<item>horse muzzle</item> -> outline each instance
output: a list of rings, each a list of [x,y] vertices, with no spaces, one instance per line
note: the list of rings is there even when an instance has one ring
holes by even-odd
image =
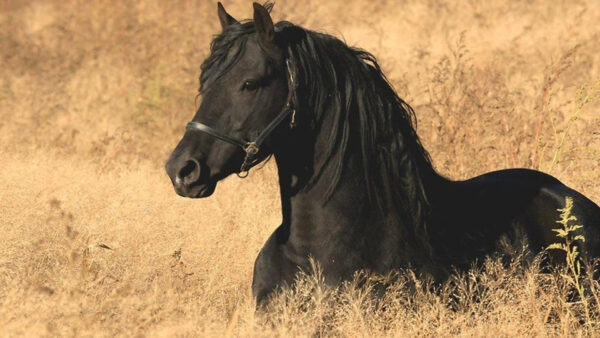
[[[183,197],[196,198],[201,198],[211,196],[216,187],[217,181],[209,179],[209,168],[196,159],[191,158],[174,167],[167,165],[167,171],[172,180],[174,188],[177,194]]]

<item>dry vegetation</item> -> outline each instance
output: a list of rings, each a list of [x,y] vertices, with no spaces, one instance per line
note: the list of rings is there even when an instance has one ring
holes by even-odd
[[[233,177],[220,184],[214,196],[203,201],[177,197],[161,167],[194,110],[199,65],[206,55],[211,35],[219,30],[213,1],[4,1],[0,2],[0,302],[0,332],[4,335],[119,335],[278,336],[331,334],[348,336],[397,335],[561,335],[598,334],[596,285],[586,291],[593,322],[586,322],[581,304],[565,278],[515,264],[506,269],[490,259],[483,268],[455,276],[449,283],[433,291],[406,271],[383,300],[375,303],[367,288],[351,283],[336,290],[325,288],[317,275],[301,277],[296,289],[283,292],[266,312],[255,313],[250,293],[252,263],[264,240],[280,222],[279,205],[273,162],[244,181]],[[420,134],[439,171],[456,180],[506,166],[543,169],[600,203],[600,105],[594,98],[593,84],[600,78],[600,1],[468,1],[412,0],[371,2],[280,0],[272,15],[345,38],[349,44],[361,46],[377,55],[397,90],[417,110]],[[224,1],[228,11],[238,18],[251,16],[250,1]]]

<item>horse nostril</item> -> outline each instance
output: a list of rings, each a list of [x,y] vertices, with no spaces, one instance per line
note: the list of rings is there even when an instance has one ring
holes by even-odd
[[[185,162],[184,166],[178,171],[177,177],[181,180],[186,184],[191,184],[195,182],[199,179],[201,171],[201,167],[197,160],[192,159]]]

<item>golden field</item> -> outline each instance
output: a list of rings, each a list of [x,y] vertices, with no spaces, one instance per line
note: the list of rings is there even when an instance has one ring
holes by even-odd
[[[5,336],[439,336],[599,336],[598,283],[588,280],[592,321],[583,320],[581,303],[573,302],[564,279],[557,274],[540,274],[534,266],[503,268],[492,259],[481,268],[455,276],[434,292],[404,271],[384,299],[373,300],[367,288],[350,283],[335,291],[323,285],[318,276],[300,276],[297,288],[281,293],[265,312],[255,312],[250,290],[253,262],[261,246],[280,221],[276,171],[273,161],[244,180],[232,177],[219,184],[213,197],[199,201],[176,196],[162,166],[195,111],[200,62],[206,57],[211,36],[220,31],[214,1],[0,1],[0,335]],[[417,112],[419,133],[438,170],[449,178],[462,179],[499,168],[526,167],[546,171],[600,203],[600,1],[583,1],[417,1],[318,1],[280,0],[272,13],[275,21],[288,20],[314,30],[328,32],[375,54],[397,91]],[[223,1],[229,13],[239,19],[253,15],[250,1]],[[406,292],[407,285],[417,284],[416,292]]]

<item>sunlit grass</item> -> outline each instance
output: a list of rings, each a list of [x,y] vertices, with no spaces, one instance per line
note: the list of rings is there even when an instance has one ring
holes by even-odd
[[[491,258],[469,271],[457,272],[442,286],[418,279],[411,271],[399,271],[380,299],[378,282],[392,278],[359,273],[354,280],[335,288],[325,285],[315,262],[312,271],[300,272],[296,284],[279,292],[265,310],[256,312],[250,290],[253,262],[264,241],[281,221],[276,172],[273,161],[244,180],[234,178],[223,181],[209,200],[189,200],[176,196],[162,166],[196,108],[199,66],[206,56],[212,34],[219,32],[215,3],[207,1],[165,2],[73,2],[9,1],[0,6],[0,330],[3,335],[192,336],[450,336],[557,336],[592,335],[599,331],[600,288],[589,269],[579,270],[576,259],[550,274],[540,274],[539,259],[523,267],[520,247],[509,264]],[[499,0],[466,4],[461,1],[347,2],[349,1],[278,1],[273,16],[336,35],[377,55],[395,88],[418,112],[418,131],[439,172],[457,180],[504,167],[541,167],[597,202],[600,198],[600,125],[597,80],[600,76],[599,3],[595,1],[567,2],[516,2]],[[244,0],[224,4],[235,18],[250,17],[252,5]]]

